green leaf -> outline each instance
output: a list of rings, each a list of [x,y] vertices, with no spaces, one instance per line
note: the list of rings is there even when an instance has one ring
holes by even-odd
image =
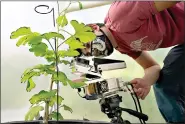
[[[36,95],[32,96],[30,100],[29,100],[32,105],[35,104],[37,104],[43,100],[41,99],[40,98],[38,94],[34,94]]]
[[[65,105],[63,105],[64,109],[64,110],[69,111],[72,113],[73,111],[69,106]]]
[[[72,88],[76,89],[84,86],[85,85],[87,84],[84,82],[73,82],[70,80],[68,80],[68,82],[71,87]]]
[[[50,50],[47,50],[44,57],[48,62],[55,62],[56,58],[54,51]]]
[[[55,56],[55,54],[53,50],[49,50],[47,51],[45,56]]]
[[[68,21],[65,14],[63,15],[58,17],[56,21],[59,26],[63,27],[67,25],[68,23]]]
[[[26,69],[23,73],[21,77],[21,83],[23,83],[27,82],[27,88],[29,92],[35,84],[32,82],[33,81],[29,79],[32,78],[35,76],[40,76],[42,74],[46,74],[44,75],[50,74],[54,74],[55,72],[55,65],[52,64],[48,65],[38,64],[40,65],[37,65],[31,68]]]
[[[59,38],[64,40],[65,39],[63,35],[59,33],[55,32],[48,32],[50,33],[46,33],[41,36],[47,40],[50,40],[52,38]]]
[[[30,27],[21,27],[15,31],[12,32],[10,36],[10,39],[15,39],[19,37],[20,36],[27,35],[31,33],[32,33]]]
[[[35,76],[40,76],[41,73],[36,71],[31,71],[30,69],[30,72],[22,75],[21,79],[21,83],[24,83],[31,78]]]
[[[94,40],[96,37],[95,33],[93,33],[91,27],[87,26],[84,24],[83,23],[79,24],[76,20],[72,20],[71,23],[71,24],[75,30],[75,37],[80,39],[81,42],[86,43]]]
[[[25,69],[25,71],[23,73],[22,77],[28,73],[29,73],[34,69],[32,68],[29,68]]]
[[[75,20],[71,20],[71,22],[70,22],[73,27],[74,28],[76,33],[81,32],[88,32],[86,31],[91,32],[92,32],[92,28],[88,26],[87,26],[83,23],[80,24],[79,22]]]
[[[30,52],[34,52],[35,56],[42,56],[40,57],[44,56],[47,51],[48,47],[45,43],[41,43],[39,44],[30,46],[33,47],[29,49]]]
[[[59,113],[55,112],[52,112],[50,115],[51,118],[55,120],[64,120],[63,116]]]
[[[69,61],[65,60],[61,60],[60,63],[62,63],[66,65],[71,64]]]
[[[81,2],[79,1],[78,0],[80,10],[83,9],[83,6]]]
[[[62,50],[58,51],[59,57],[74,57],[79,55],[79,52],[78,51],[69,49],[70,50],[64,51],[66,50]]]
[[[34,38],[38,38],[38,37],[40,34],[36,32],[29,34],[22,37],[17,41],[16,46],[20,47],[18,46],[22,45],[26,45],[26,42],[27,44],[30,40],[33,41],[34,41]],[[37,41],[41,41],[43,39],[37,39]]]
[[[81,42],[86,43],[87,43],[94,40],[96,37],[96,35],[92,32],[78,32],[80,33],[76,33],[75,37],[79,38]]]
[[[52,106],[55,104],[53,103],[57,103],[57,95],[56,95],[50,99],[49,106],[53,107]],[[64,99],[60,96],[58,96],[58,105],[62,105],[61,104]]]
[[[47,92],[49,91],[45,91],[43,90],[41,91],[37,94],[33,95],[30,100],[29,100],[31,104],[37,104],[42,101],[47,102],[45,101],[49,101],[52,97],[54,97],[57,91],[58,90],[54,90]]]
[[[25,45],[27,43],[30,36],[28,35],[21,37],[16,44],[17,47],[18,45],[18,47],[23,44]]]
[[[35,106],[31,108],[30,109],[25,116],[25,121],[31,121],[36,117],[38,116],[39,112],[44,110],[44,107],[40,106]]]
[[[50,64],[52,65],[44,65],[41,64],[37,65],[33,68],[36,69],[40,70],[40,72],[41,72],[49,74],[54,74],[55,72],[55,65]]]
[[[65,43],[69,45],[70,49],[84,48],[86,47],[83,45],[84,44],[74,38],[73,39],[72,37],[68,39]]]
[[[62,72],[58,72],[58,76],[57,77],[57,72],[53,75],[52,79],[53,81],[57,81],[62,82],[65,87],[67,85],[67,81],[68,79],[66,75],[64,75],[66,74]]]
[[[36,45],[41,43],[42,41],[42,37],[40,36],[34,36],[30,38],[28,42],[29,45]]]
[[[75,66],[72,66],[71,69],[72,72],[75,72],[76,70]]]
[[[35,89],[36,84],[34,82],[32,78],[30,78],[27,83],[27,89],[26,87],[27,92],[30,92],[34,87]]]

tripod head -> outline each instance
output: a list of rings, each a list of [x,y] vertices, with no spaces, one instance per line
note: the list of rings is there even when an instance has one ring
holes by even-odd
[[[108,118],[112,119],[111,120],[111,123],[122,124],[132,124],[127,120],[123,120],[121,116],[122,115],[122,111],[124,111],[136,117],[145,121],[149,120],[148,119],[148,116],[142,113],[135,111],[131,109],[123,108],[119,106],[122,101],[122,97],[117,94],[116,95],[110,96],[109,97],[100,99],[99,104],[100,102],[101,107],[101,111],[106,114],[107,114]]]
[[[119,106],[121,101],[122,103],[122,97],[118,95],[115,95],[104,99],[100,99],[99,104],[100,102],[101,107],[101,111],[106,114],[107,114],[108,118],[109,118],[111,119],[111,123],[122,124],[132,124],[129,121],[125,120],[123,120],[121,116],[122,114],[122,109],[121,111]]]

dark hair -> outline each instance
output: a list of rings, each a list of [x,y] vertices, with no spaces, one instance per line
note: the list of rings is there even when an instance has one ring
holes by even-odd
[[[112,52],[113,54],[114,48],[113,49],[112,45],[108,37],[105,35],[103,31],[102,30],[103,35],[101,36],[107,41],[109,42],[105,42],[110,45],[108,46],[112,46],[109,48],[112,48],[108,51],[108,55],[110,55]],[[100,28],[106,25],[103,23],[93,23],[99,26]],[[81,49],[77,48],[79,49],[75,49],[79,52],[79,55],[77,57],[83,56],[81,55],[83,54]]]

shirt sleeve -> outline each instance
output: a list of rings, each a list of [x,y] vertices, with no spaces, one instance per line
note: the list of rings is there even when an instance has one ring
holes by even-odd
[[[157,10],[153,1],[115,1],[117,2],[113,2],[109,10],[107,15],[104,20],[105,23],[107,23],[109,19],[110,26],[111,24],[114,28],[116,30],[120,32],[129,32],[134,30],[138,28],[148,19],[155,14],[159,13]]]
[[[126,54],[135,60],[136,59],[141,55],[142,51],[138,51],[140,52],[130,52]]]
[[[119,47],[115,49],[118,50],[120,53],[125,54],[129,56],[134,59],[136,59],[141,55],[142,51],[133,51],[129,49],[127,49],[129,48],[125,46],[121,48]]]
[[[139,12],[138,11],[139,15],[138,14],[139,17],[137,18],[141,17],[146,19],[152,16],[153,15],[157,14],[158,13],[159,13],[156,8],[154,2],[155,1],[137,1],[135,4],[135,8],[132,9],[135,9],[137,12],[137,8]]]
[[[129,13],[125,13],[127,17],[128,16],[129,16],[133,18],[138,18],[147,19],[153,15],[157,14],[158,13],[159,13],[156,8],[155,5],[154,1],[129,1],[122,3],[124,6],[122,9],[122,11],[125,11]]]

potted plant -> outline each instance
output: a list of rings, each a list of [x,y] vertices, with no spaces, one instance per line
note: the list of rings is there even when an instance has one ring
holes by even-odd
[[[31,106],[29,110],[25,116],[25,121],[19,122],[11,122],[14,123],[47,123],[45,124],[52,123],[60,123],[64,124],[69,123],[66,121],[60,121],[64,119],[60,112],[59,113],[59,108],[62,107],[66,110],[72,112],[72,109],[68,106],[64,104],[64,98],[58,94],[58,89],[53,89],[53,84],[56,83],[56,84],[60,83],[64,86],[70,85],[72,89],[73,88],[77,88],[84,85],[86,83],[82,82],[75,83],[67,77],[63,70],[59,70],[58,65],[63,64],[68,65],[72,63],[64,58],[69,57],[74,57],[80,54],[78,52],[76,49],[80,48],[84,48],[84,44],[95,39],[96,35],[92,31],[92,29],[83,23],[81,23],[76,20],[71,20],[70,23],[66,17],[66,11],[70,6],[72,2],[69,2],[69,6],[66,7],[58,16],[56,20],[57,28],[57,32],[46,32],[42,33],[33,31],[30,27],[21,27],[11,33],[10,38],[14,40],[17,40],[16,45],[17,47],[24,46],[29,46],[29,51],[37,57],[40,57],[45,59],[47,63],[45,64],[42,63],[33,67],[26,69],[23,73],[21,77],[21,83],[27,83],[26,90],[27,92],[31,92],[36,86],[36,82],[34,81],[34,77],[44,75],[49,76],[51,81],[50,86],[48,90],[43,89],[38,93],[33,95],[29,100]],[[63,29],[66,25],[71,25],[74,29],[75,33],[73,34]],[[44,111],[43,121],[35,120],[41,111]],[[69,49],[65,50],[59,49],[65,44],[69,44]],[[58,109],[51,112],[50,113],[49,108],[54,106],[56,104]],[[68,37],[64,37],[63,32],[67,32],[70,36]],[[82,5],[79,1],[75,1],[79,4],[80,9],[82,9]],[[42,103],[44,103],[45,107],[41,106]],[[71,124],[74,122],[69,122]],[[74,123],[77,124],[77,122]]]

